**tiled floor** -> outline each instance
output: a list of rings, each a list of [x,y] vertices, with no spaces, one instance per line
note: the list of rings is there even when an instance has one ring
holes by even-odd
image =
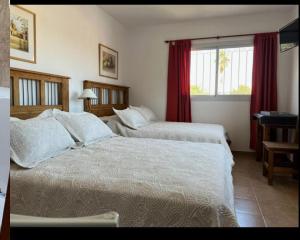
[[[262,175],[262,163],[256,161],[254,153],[238,152],[234,152],[235,164],[233,168],[233,177],[235,196],[235,207],[238,220],[241,227],[295,227],[299,226],[298,217],[299,208],[298,199],[298,181],[290,177],[282,176],[275,176],[272,187],[267,184],[267,178]]]

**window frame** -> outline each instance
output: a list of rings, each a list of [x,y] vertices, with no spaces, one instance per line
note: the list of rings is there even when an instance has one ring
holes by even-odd
[[[253,47],[253,41],[249,40],[244,40],[242,41],[234,41],[218,43],[198,44],[193,45],[191,51],[208,50],[216,50],[216,63],[217,61],[215,72],[216,70],[215,83],[215,91],[214,95],[189,95],[191,96],[191,100],[206,101],[250,101],[251,97],[251,94],[248,95],[244,94],[232,94],[228,95],[224,94],[218,94],[218,82],[219,70],[218,72],[219,66],[219,49],[234,48],[249,47]]]

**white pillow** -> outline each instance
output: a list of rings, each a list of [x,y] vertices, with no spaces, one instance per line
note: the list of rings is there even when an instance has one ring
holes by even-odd
[[[37,118],[41,118],[54,117],[53,110],[54,109],[49,109],[45,110],[37,116]]]
[[[14,117],[10,117],[10,122],[15,121],[21,121],[23,119],[21,119]]]
[[[109,116],[103,116],[99,118],[105,123],[107,123],[111,121],[120,121],[118,116],[116,115],[113,115]]]
[[[118,135],[122,135],[121,134],[119,130],[119,125],[124,126],[124,125],[120,119],[117,115],[113,115],[109,116],[104,116],[99,118],[112,130],[112,132]]]
[[[43,118],[54,117],[53,109],[48,109],[46,110],[45,110],[38,115],[39,116],[33,117],[35,118],[39,118],[39,119]],[[10,121],[19,121],[24,119],[15,118],[17,117],[10,117]],[[55,110],[57,110],[56,108]],[[58,111],[60,111],[59,109]],[[33,119],[32,117],[31,119]]]
[[[108,126],[97,117],[93,114],[85,112],[79,113],[74,113],[64,112],[59,110],[55,110],[54,113],[55,117],[69,132],[73,136],[75,140],[83,144],[83,145],[87,145],[102,139],[110,137],[115,136],[115,135]]]
[[[147,121],[156,121],[157,119],[156,115],[153,112],[153,111],[146,107],[142,105],[143,106],[138,107],[134,106],[130,106],[130,108],[135,110],[139,112]]]
[[[22,167],[26,168],[30,168],[34,167],[39,164],[39,163],[64,152],[74,146],[75,142],[67,131],[56,119],[52,117],[53,118],[34,118],[26,120],[16,121],[10,121],[10,136],[11,158],[15,163]]]
[[[145,126],[149,124],[143,116],[137,111],[133,109],[128,108],[123,110],[118,110],[113,108],[113,110],[117,115],[119,117],[123,124],[133,129],[137,129],[141,127]]]

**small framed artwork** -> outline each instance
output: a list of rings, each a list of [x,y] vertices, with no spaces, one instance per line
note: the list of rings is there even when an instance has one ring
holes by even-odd
[[[118,52],[112,49],[101,44],[99,44],[99,75],[102,76],[111,78],[116,79],[118,79]]]
[[[13,59],[32,63],[36,63],[36,27],[35,14],[28,10],[16,5],[10,5],[10,58]]]

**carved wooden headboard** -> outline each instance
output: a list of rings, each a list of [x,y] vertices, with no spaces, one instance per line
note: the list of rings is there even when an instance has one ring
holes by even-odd
[[[22,119],[26,119],[31,118],[36,116],[45,110],[51,108],[56,108],[65,111],[69,111],[69,77],[46,73],[13,68],[10,69],[11,93],[11,101],[10,116]]]
[[[92,90],[98,98],[96,99],[91,99],[91,105],[90,103],[91,108],[90,112],[94,114],[99,117],[104,116],[109,116],[114,114],[112,108],[119,109],[126,109],[129,105],[129,87],[125,86],[116,85],[97,82],[93,81],[85,80],[83,84],[83,88],[86,89],[88,88]],[[88,100],[84,100],[84,108],[86,112],[88,108]]]

